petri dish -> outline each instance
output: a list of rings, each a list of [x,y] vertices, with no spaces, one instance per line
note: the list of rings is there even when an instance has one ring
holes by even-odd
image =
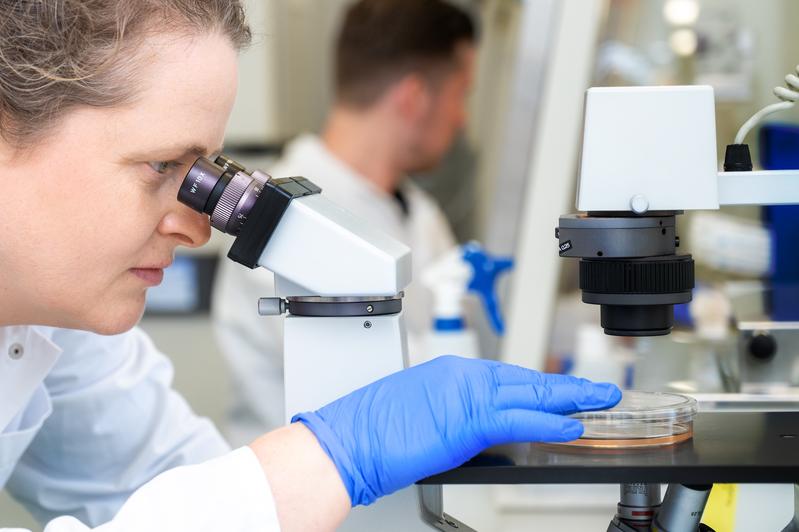
[[[577,413],[571,416],[581,421],[586,429],[580,439],[558,445],[598,448],[629,448],[671,445],[691,439],[693,435],[693,423],[697,408],[696,400],[686,395],[670,393],[635,391],[625,391],[619,404],[609,410]]]

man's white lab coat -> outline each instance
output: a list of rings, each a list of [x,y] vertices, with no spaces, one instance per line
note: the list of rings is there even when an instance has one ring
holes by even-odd
[[[228,429],[228,437],[233,444],[248,442],[263,432],[284,425],[283,350],[282,317],[260,317],[255,310],[258,297],[274,296],[274,279],[271,273],[261,268],[250,270],[223,257],[218,272],[212,300],[212,308],[219,345],[229,364],[233,381],[233,400]],[[399,192],[406,202],[407,214],[395,196],[385,193],[332,154],[317,136],[303,135],[291,142],[287,147],[282,158],[271,168],[265,168],[273,177],[304,176],[317,184],[328,198],[411,248],[413,257],[412,274],[415,280],[425,268],[455,246],[455,239],[441,210],[430,196],[408,180],[400,186]],[[431,295],[417,281],[406,290],[403,305],[408,334],[411,363],[423,361],[422,337],[432,324]],[[348,372],[354,368],[341,368]]]
[[[247,446],[232,452],[209,420],[197,417],[171,386],[173,367],[139,328],[118,336],[102,336],[80,331],[27,326],[0,327],[0,483],[40,521],[49,522],[44,532],[83,532],[96,525],[100,531],[278,531],[279,527],[269,485],[255,454]]]

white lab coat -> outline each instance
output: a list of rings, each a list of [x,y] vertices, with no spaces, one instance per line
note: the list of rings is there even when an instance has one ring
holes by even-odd
[[[118,336],[99,336],[87,332],[27,326],[0,327],[0,482],[42,522],[50,521],[44,532],[86,531],[92,525],[103,531],[219,531],[279,531],[271,490],[254,453],[247,446],[232,452],[208,419],[199,418],[171,387],[173,367],[139,328]]]
[[[274,281],[272,273],[260,268],[251,271],[223,257],[218,271],[212,302],[212,309],[219,345],[231,368],[233,399],[227,430],[228,439],[235,444],[251,441],[254,436],[284,424],[283,359],[282,317],[260,317],[255,310],[258,297],[274,295]],[[338,204],[411,248],[413,256],[412,275],[416,280],[425,268],[455,246],[455,239],[442,211],[430,196],[407,179],[399,189],[407,203],[408,215],[404,213],[398,200],[375,186],[331,153],[315,135],[302,135],[287,146],[283,156],[272,168],[264,168],[274,177],[305,176],[322,188],[322,193]],[[431,294],[418,283],[413,283],[405,292],[403,305],[408,334],[411,363],[422,361],[422,338],[431,325]],[[355,368],[342,368],[349,372]]]

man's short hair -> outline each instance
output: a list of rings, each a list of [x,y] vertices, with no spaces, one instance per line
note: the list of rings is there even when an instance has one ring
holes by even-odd
[[[434,80],[436,75],[456,65],[458,45],[464,42],[474,43],[477,39],[475,24],[467,12],[443,0],[359,0],[347,10],[337,41],[335,63],[335,79],[338,102],[364,107],[373,104],[391,84],[406,75],[416,73]]]

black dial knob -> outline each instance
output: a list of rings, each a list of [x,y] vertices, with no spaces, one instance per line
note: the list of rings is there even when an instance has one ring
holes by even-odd
[[[759,333],[750,338],[748,349],[750,356],[758,360],[766,362],[771,360],[775,355],[777,351],[777,344],[775,339],[769,333]]]

